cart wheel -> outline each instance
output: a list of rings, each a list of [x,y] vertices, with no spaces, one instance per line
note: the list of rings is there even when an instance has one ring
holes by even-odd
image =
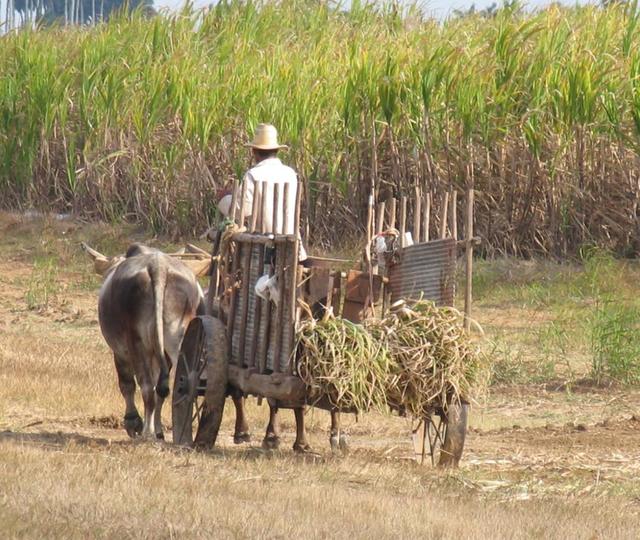
[[[193,446],[195,433],[195,446],[200,447],[211,447],[215,442],[222,418],[227,381],[226,342],[224,325],[219,320],[209,316],[201,316],[193,319],[190,323],[183,339],[176,368],[173,392],[172,420],[173,426],[173,440],[175,444]]]
[[[469,405],[462,403],[449,406],[446,414],[441,410],[434,413],[422,421],[413,432],[414,446],[421,463],[430,462],[433,467],[457,467],[462,455],[466,434],[468,410]]]

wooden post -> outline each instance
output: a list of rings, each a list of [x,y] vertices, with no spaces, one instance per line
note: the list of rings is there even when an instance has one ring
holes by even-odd
[[[441,216],[440,231],[440,239],[446,238],[447,226],[448,205],[449,201],[449,194],[447,191],[444,195],[444,198],[441,211],[442,212]]]
[[[423,213],[423,221],[424,241],[427,242],[430,240],[430,224],[431,202],[431,194],[427,193],[425,197],[425,205]]]
[[[245,251],[242,258],[242,277],[240,297],[242,301],[242,308],[240,321],[239,336],[238,365],[242,367],[244,364],[245,356],[246,328],[249,303],[249,280],[253,247],[253,243],[244,243]]]
[[[279,218],[278,220],[279,214],[278,210],[280,195],[280,183],[275,183],[274,186],[273,197],[272,220],[272,230],[271,232],[275,234],[279,234]]]
[[[389,228],[391,229],[395,229],[396,225],[396,200],[397,199],[393,198],[389,200]]]
[[[244,181],[242,183],[241,196],[239,214],[239,223],[240,227],[244,227],[245,217],[246,212],[245,211],[245,203],[247,192],[248,186],[248,182]]]
[[[406,195],[401,197],[400,232],[400,246],[405,248],[406,244],[405,235],[406,231],[407,205],[407,199]]]
[[[268,192],[268,183],[264,182],[260,184],[262,189],[261,198],[261,207],[260,214],[259,229],[261,233],[266,233],[272,231],[267,231],[265,227],[265,219],[267,216]]]
[[[299,185],[296,190],[296,199],[294,219],[294,229],[293,233],[296,237],[296,242],[299,242],[300,230],[300,225],[301,203],[302,193]]]
[[[283,211],[278,214],[283,217],[283,222],[279,231],[283,234],[289,234],[288,227],[290,212],[288,200],[290,185],[287,181],[283,186]],[[291,232],[295,234],[295,230]]]
[[[230,303],[227,324],[228,333],[227,337],[228,343],[228,357],[230,365],[234,363],[233,352],[233,337],[235,321],[235,313],[237,297],[236,277],[239,269],[240,261],[242,255],[241,250],[239,247],[242,244],[236,244],[238,249],[234,255],[233,260],[231,276],[231,280]],[[227,261],[227,269],[229,263]]]
[[[420,243],[421,237],[421,197],[420,190],[416,185],[415,192],[415,200],[413,220],[414,220],[413,233],[413,240],[415,244]]]
[[[272,369],[276,373],[280,372],[281,364],[282,340],[283,328],[289,321],[284,321],[284,303],[288,300],[285,294],[286,284],[284,275],[286,252],[287,244],[281,241],[276,243],[276,269],[277,283],[280,293],[280,299],[276,306],[275,315],[275,339],[273,359],[273,365]]]
[[[329,276],[327,290],[327,294],[325,308],[325,314],[324,318],[329,317],[331,313],[333,300],[333,294],[335,278],[333,272]]]
[[[237,181],[235,181],[234,184],[232,194],[231,205],[229,217],[235,222],[237,210],[238,185]]]
[[[301,203],[302,193],[299,185],[296,191],[294,218],[294,243],[289,264],[290,268],[289,270],[292,274],[292,286],[293,288],[290,299],[290,313],[292,329],[289,346],[292,355],[289,360],[288,373],[293,375],[295,367],[295,360],[296,356],[295,352],[296,336],[297,331],[301,317],[301,310],[298,304],[298,290],[300,270],[299,262],[300,246],[300,223]]]
[[[262,328],[267,323],[263,314],[267,311],[266,303],[262,298],[257,296],[256,301],[255,325],[253,342],[251,346],[250,355],[250,364],[253,368],[257,364],[260,368],[260,373],[263,373],[262,362],[256,360],[261,349],[262,343],[259,338],[260,332]],[[259,233],[265,233],[265,229],[263,216],[266,215],[266,203],[267,199],[266,192],[266,184],[261,182],[260,185],[260,220],[258,224]],[[258,262],[259,274],[260,278],[264,271],[264,246],[260,246]]]
[[[472,287],[473,244],[473,220],[474,198],[474,189],[470,188],[467,192],[466,219],[465,234],[466,238],[465,247],[466,262],[465,289],[465,302],[464,309],[465,315],[464,326],[467,331],[470,331],[471,319]]]
[[[260,207],[261,195],[262,188],[261,187],[262,182],[254,182],[254,190],[252,203],[252,207],[250,228],[250,232],[255,233],[258,221],[258,215]]]
[[[262,323],[262,313],[264,300],[260,297],[256,295],[256,308],[254,320],[254,334],[249,355],[249,365],[253,368],[256,364],[256,357],[258,345],[258,338]],[[259,272],[258,273],[260,278],[264,270],[264,246],[259,246],[258,265]],[[251,285],[255,287],[255,283]]]
[[[385,208],[386,204],[383,200],[378,206],[377,212],[376,229],[376,234],[382,233],[385,228],[384,226],[385,218]]]
[[[457,190],[452,190],[451,203],[451,227],[452,237],[456,240],[458,239],[457,224]]]

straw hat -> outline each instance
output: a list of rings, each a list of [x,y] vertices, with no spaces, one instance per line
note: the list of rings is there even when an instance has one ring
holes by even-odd
[[[274,150],[287,148],[287,145],[280,145],[277,140],[277,130],[273,125],[261,123],[256,128],[253,141],[246,144],[249,147],[262,150]]]

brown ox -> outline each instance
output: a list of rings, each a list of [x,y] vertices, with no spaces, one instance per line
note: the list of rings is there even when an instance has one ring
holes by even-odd
[[[160,439],[164,438],[161,421],[162,405],[169,392],[169,372],[177,362],[181,343],[188,324],[195,316],[204,312],[204,301],[202,291],[192,271],[181,262],[157,250],[133,243],[129,248],[124,258],[117,260],[113,266],[107,270],[99,295],[99,320],[102,333],[107,343],[113,352],[120,390],[126,403],[124,424],[129,437],[139,434],[150,437],[153,432]],[[141,390],[144,404],[144,424],[134,403],[136,379]]]

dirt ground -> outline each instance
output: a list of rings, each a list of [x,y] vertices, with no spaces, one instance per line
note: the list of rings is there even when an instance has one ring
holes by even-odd
[[[249,406],[253,440],[248,445],[234,446],[232,440],[233,408],[228,404],[218,447],[209,453],[195,453],[161,442],[130,442],[121,426],[124,405],[118,391],[111,356],[98,331],[96,304],[99,282],[77,244],[83,237],[104,251],[120,249],[136,231],[4,215],[0,217],[0,529],[3,537],[268,538],[308,537],[313,538],[638,538],[640,534],[640,390],[626,387],[596,388],[584,384],[567,387],[555,384],[492,387],[485,404],[473,408],[463,461],[458,470],[442,472],[414,463],[407,420],[373,415],[346,419],[351,451],[346,455],[332,456],[328,443],[328,415],[321,411],[309,411],[309,431],[314,453],[303,458],[292,454],[294,415],[283,412],[284,448],[270,454],[259,449],[268,409],[252,400]],[[164,410],[164,425],[171,426],[169,406]],[[483,322],[482,308],[475,317]],[[519,314],[526,326],[526,312]]]

